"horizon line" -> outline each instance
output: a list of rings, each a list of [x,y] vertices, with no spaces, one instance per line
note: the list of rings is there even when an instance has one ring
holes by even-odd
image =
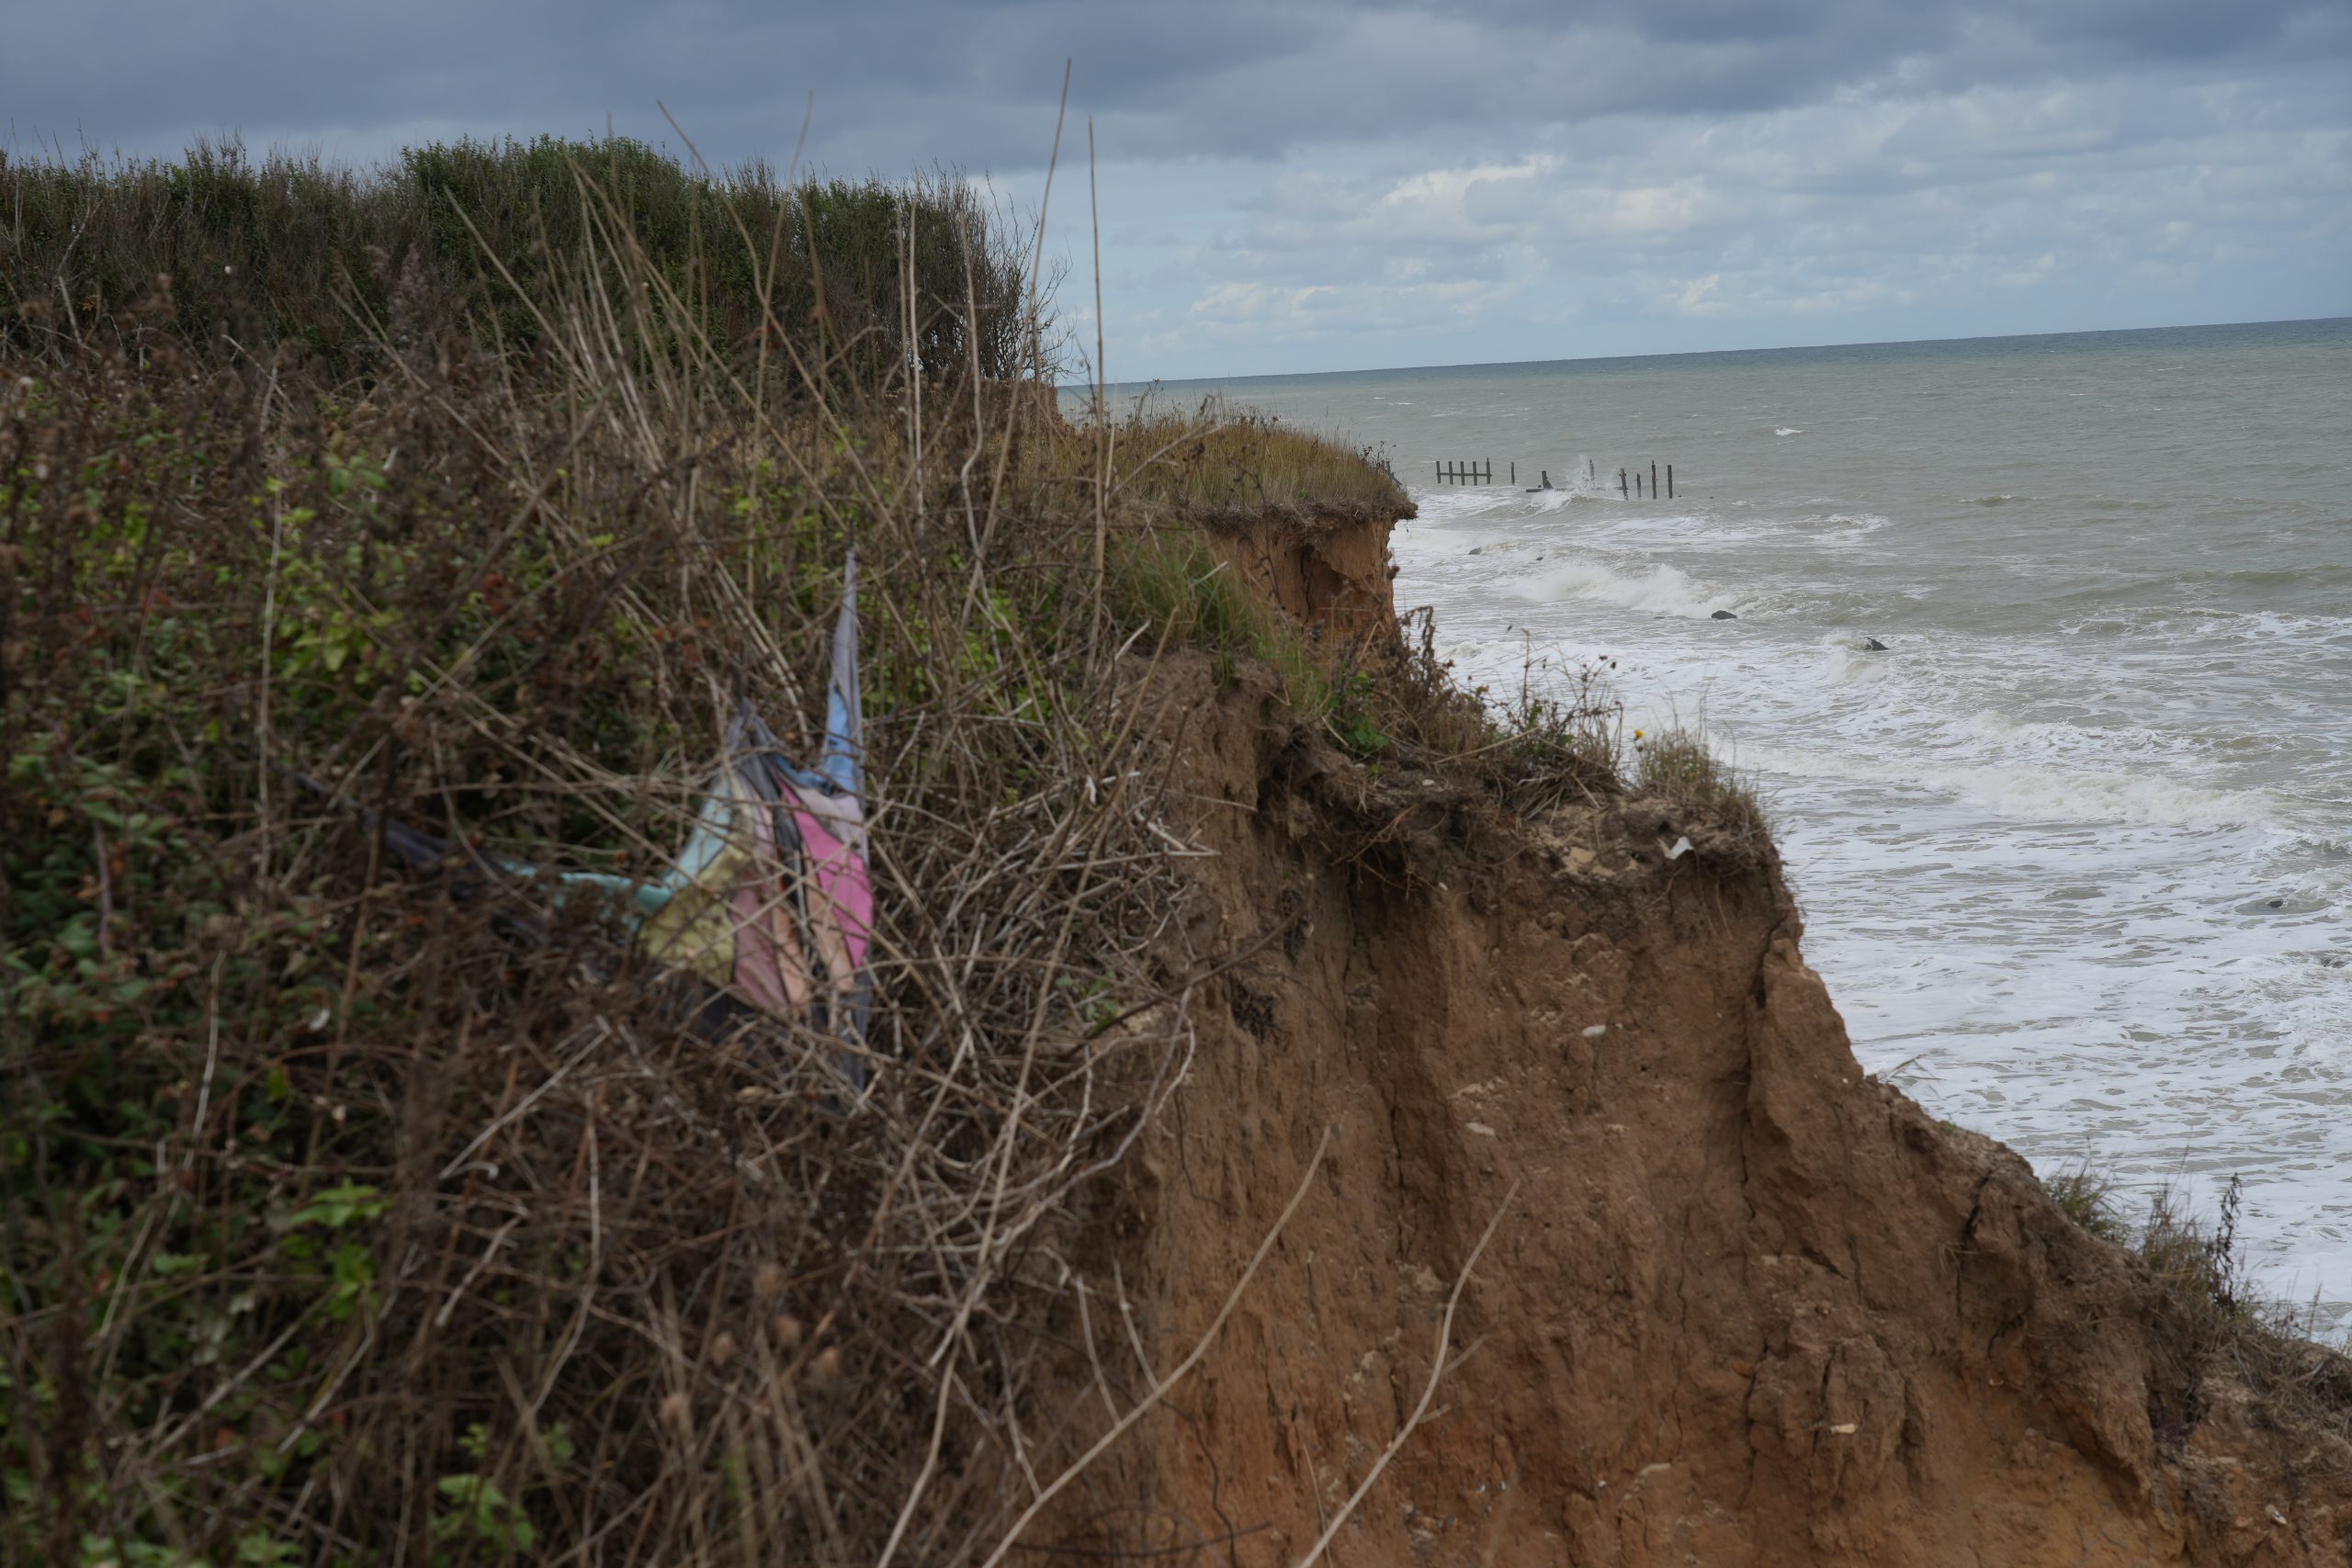
[[[2352,321],[2352,314],[2244,321],[2193,321],[2118,328],[2075,329],[2044,332],[1974,333],[1939,338],[1849,340],[1810,344],[1786,344],[1627,355],[1564,355],[1525,359],[1359,367],[1349,368],[1278,372],[1242,372],[1109,383],[1114,393],[1143,388],[1447,370],[1515,369],[1547,366],[1769,354],[1849,348],[1900,347],[2040,338],[2115,336],[2145,333],[2217,328],[2304,325]],[[1092,381],[1057,383],[1057,390],[1091,392]]]

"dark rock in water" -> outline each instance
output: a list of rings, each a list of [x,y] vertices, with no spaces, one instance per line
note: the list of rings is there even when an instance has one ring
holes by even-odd
[[[1733,613],[1726,610],[1718,610],[1713,613],[1712,619],[1718,620],[1736,620],[1739,618]]]
[[[1887,646],[1874,637],[1865,639],[1864,650],[1872,651],[1888,651]]]
[[[2275,898],[2267,901],[2267,907],[2274,909],[2282,908],[2284,903],[2283,898]]]

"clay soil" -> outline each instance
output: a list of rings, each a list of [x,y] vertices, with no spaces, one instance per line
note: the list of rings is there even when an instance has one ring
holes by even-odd
[[[2013,1152],[1934,1118],[1858,1067],[1833,998],[1803,957],[1803,924],[1771,848],[1638,796],[1517,821],[1442,775],[1364,768],[1289,718],[1263,677],[1220,690],[1204,660],[1162,682],[1162,717],[1204,842],[1194,920],[1197,944],[1238,955],[1211,993],[1189,1082],[1094,1217],[1085,1274],[1102,1282],[1091,1359],[1072,1358],[1073,1403],[1107,1412],[1136,1395],[1139,1367],[1171,1368],[1233,1302],[1204,1358],[1095,1470],[1086,1497],[1032,1532],[1031,1544],[1235,1565],[1296,1562],[1372,1477],[1328,1549],[1336,1563],[2314,1563],[2352,1562],[2352,1453],[2340,1424],[2278,1407],[2222,1359],[2182,1353],[2161,1282],[2139,1257],[2078,1228]],[[1385,528],[1289,572],[1265,540],[1272,586],[1386,612]],[[1445,1369],[1425,1415],[1380,1467],[1421,1399],[1458,1280]],[[1273,1247],[1238,1298],[1232,1287],[1279,1225]]]

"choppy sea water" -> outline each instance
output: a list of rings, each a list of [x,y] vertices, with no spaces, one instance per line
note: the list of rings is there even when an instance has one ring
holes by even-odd
[[[1469,682],[1514,690],[1532,655],[1556,670],[1612,659],[1630,728],[1699,725],[1760,786],[1807,921],[1807,957],[1829,983],[1862,1060],[1941,1115],[2009,1142],[2047,1174],[2083,1162],[2136,1192],[2169,1184],[2208,1210],[2232,1174],[2244,1179],[2240,1235],[2268,1289],[2352,1314],[2352,320],[2312,322],[1297,377],[1222,383],[1227,397],[1386,451],[1421,508],[1396,536],[1399,606],[1431,605],[1442,647]],[[1652,464],[1675,466],[1675,500],[1621,497],[1616,474]],[[1436,460],[1492,460],[1494,486],[1438,484]]]

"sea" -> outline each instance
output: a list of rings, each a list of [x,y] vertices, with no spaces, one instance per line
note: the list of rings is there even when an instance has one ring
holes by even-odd
[[[1395,534],[1399,607],[1428,606],[1459,678],[1501,697],[1597,664],[1611,673],[1627,730],[1699,729],[1761,795],[1804,917],[1806,959],[1827,981],[1862,1064],[1940,1116],[2009,1143],[2047,1176],[2081,1169],[2111,1182],[2128,1215],[2162,1190],[2211,1221],[2233,1178],[2240,1184],[2235,1235],[2261,1288],[2316,1311],[2316,1327],[2352,1326],[2352,319],[1410,369],[1166,384],[1161,400],[1221,398],[1374,450],[1408,486],[1419,513]],[[1492,482],[1446,482],[1438,465],[1491,464]]]

